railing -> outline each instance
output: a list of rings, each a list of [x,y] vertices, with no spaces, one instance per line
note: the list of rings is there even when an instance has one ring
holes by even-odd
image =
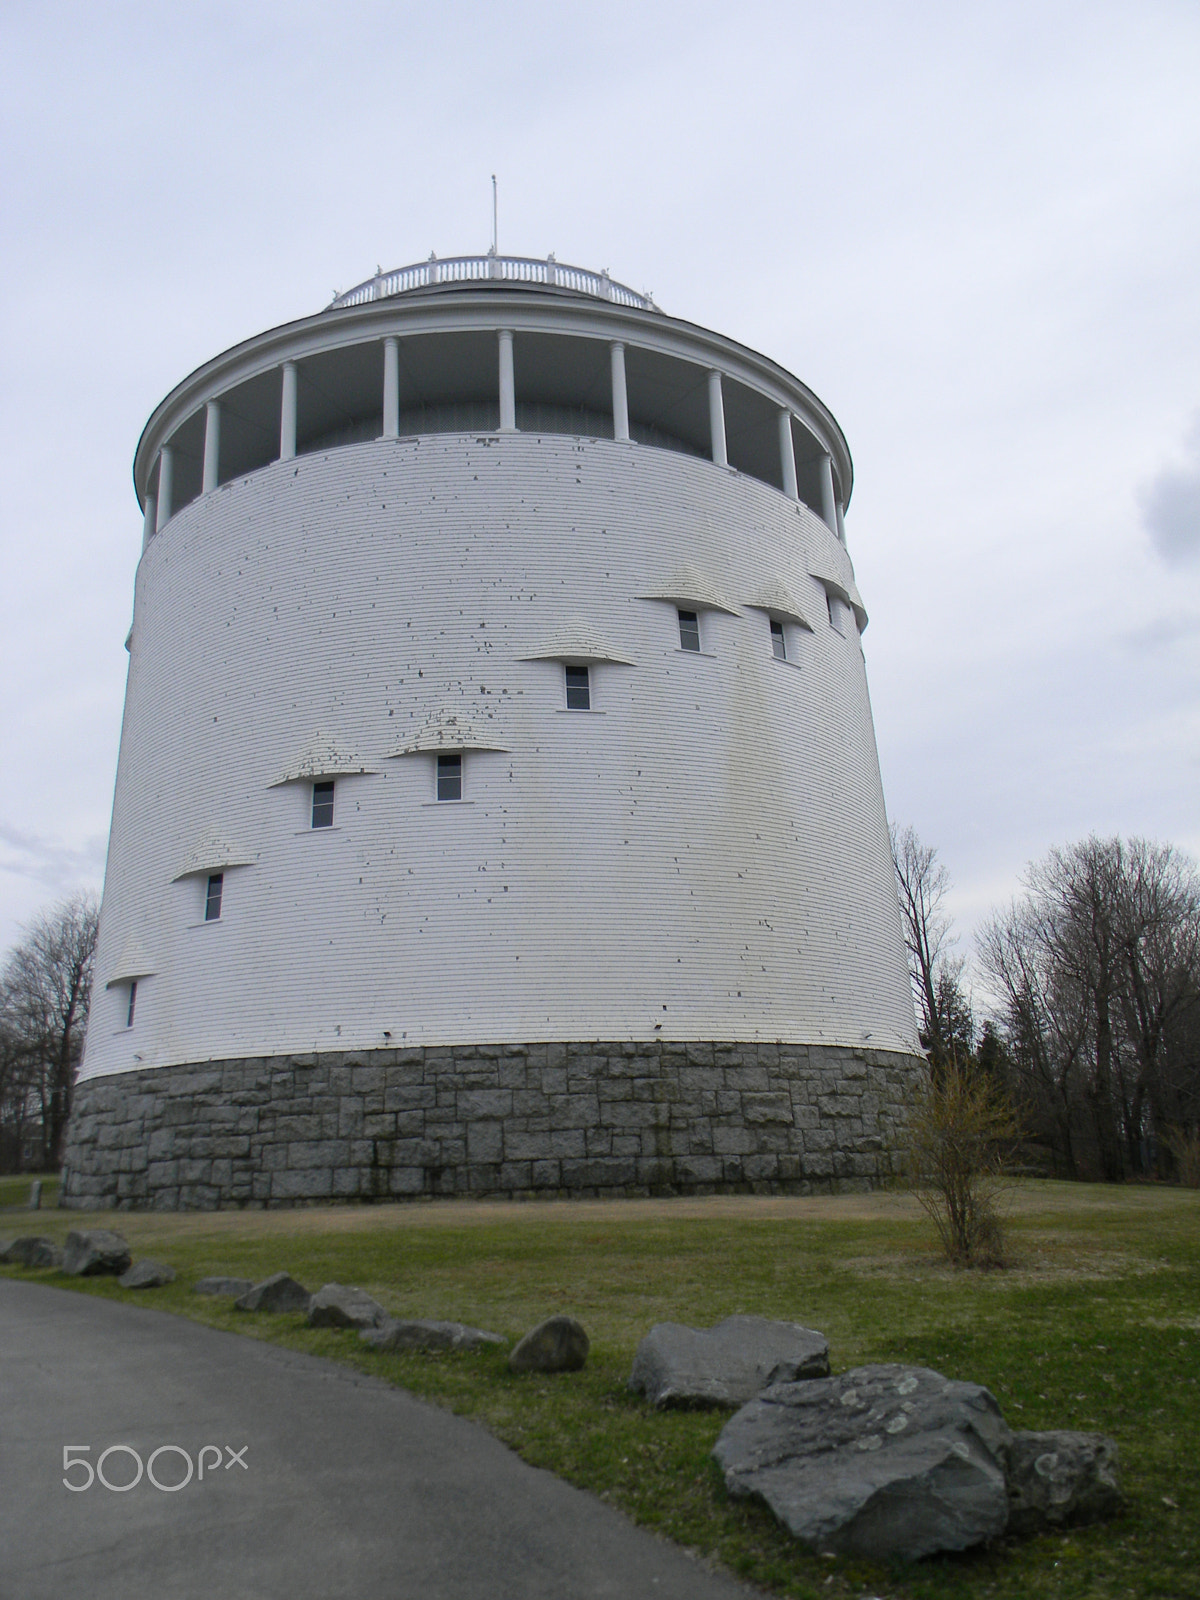
[[[600,274],[557,262],[552,254],[546,260],[501,256],[489,252],[486,256],[467,256],[439,259],[433,254],[427,261],[380,273],[347,291],[335,294],[328,309],[341,309],[441,285],[482,281],[501,281],[562,288],[629,307],[657,312],[658,308],[650,295],[637,292],[611,279],[606,271]]]

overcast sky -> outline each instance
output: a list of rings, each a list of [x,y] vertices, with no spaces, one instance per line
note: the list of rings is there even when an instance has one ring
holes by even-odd
[[[1014,892],[1026,862],[1090,832],[1143,835],[1200,853],[1200,9],[1194,1],[813,4],[813,0],[568,5],[447,0],[408,4],[4,2],[0,9],[2,345],[0,440],[4,619],[0,740],[0,949],[31,914],[78,885],[100,886],[120,726],[133,581],[142,528],[129,473],[140,428],[161,397],[207,357],[265,328],[310,313],[381,265],[487,249],[493,172],[500,174],[500,249],[592,267],[654,294],[663,310],[730,335],[778,360],[817,391],[841,422],[856,462],[847,538],[871,621],[865,643],[888,811],[941,851],[964,932]]]

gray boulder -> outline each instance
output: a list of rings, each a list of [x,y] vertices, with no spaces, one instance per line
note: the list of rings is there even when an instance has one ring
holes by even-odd
[[[386,1320],[380,1327],[367,1329],[360,1333],[360,1340],[379,1350],[390,1351],[417,1350],[472,1350],[488,1345],[503,1345],[507,1342],[502,1336],[450,1321],[411,1319]]]
[[[376,1328],[388,1319],[383,1307],[364,1291],[355,1287],[345,1287],[336,1283],[327,1283],[311,1297],[308,1312],[308,1324],[315,1327],[352,1328],[363,1329]]]
[[[237,1298],[249,1292],[254,1286],[253,1280],[241,1278],[223,1277],[209,1277],[197,1281],[192,1292],[213,1296],[230,1296]]]
[[[118,1282],[121,1287],[129,1289],[140,1289],[164,1286],[175,1280],[176,1274],[175,1268],[149,1260],[143,1260],[136,1263],[118,1278]]]
[[[132,1263],[131,1250],[124,1238],[108,1230],[68,1232],[63,1257],[63,1269],[66,1274],[80,1276],[111,1275],[119,1276],[128,1270]]]
[[[638,1346],[627,1387],[643,1395],[656,1407],[741,1406],[772,1384],[829,1376],[828,1340],[818,1332],[793,1323],[736,1314],[706,1331],[672,1323],[657,1324]]]
[[[556,1315],[539,1324],[521,1339],[510,1354],[508,1365],[513,1372],[542,1372],[546,1373],[581,1370],[585,1364],[590,1346],[589,1336],[578,1321],[566,1315]]]
[[[57,1267],[63,1264],[63,1251],[50,1239],[39,1236],[22,1236],[10,1242],[0,1250],[0,1262],[23,1265],[32,1268]]]
[[[1010,1515],[1009,1532],[1027,1535],[1066,1524],[1094,1521],[1117,1513],[1122,1507],[1117,1446],[1113,1440],[1100,1434],[1060,1430],[1041,1432],[1024,1431],[1014,1433],[1005,1454]]]
[[[312,1296],[304,1287],[286,1273],[281,1271],[258,1283],[234,1301],[235,1309],[246,1311],[258,1311],[274,1313],[293,1312],[307,1312]]]
[[[880,1561],[917,1559],[938,1551],[964,1549],[1004,1533],[1009,1513],[1003,1463],[1012,1436],[991,1393],[979,1385],[949,1380],[933,1370],[894,1364],[860,1367],[841,1376],[773,1386],[741,1409],[726,1424],[713,1451],[732,1496],[761,1498],[792,1534],[819,1550]]]

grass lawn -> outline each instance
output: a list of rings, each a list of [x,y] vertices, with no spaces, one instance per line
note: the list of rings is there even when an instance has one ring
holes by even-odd
[[[26,1173],[18,1176],[0,1176],[0,1209],[16,1207],[26,1210],[32,1184],[36,1179],[42,1182],[42,1207],[56,1207],[60,1182],[58,1173]],[[6,1221],[0,1228],[0,1236],[7,1237],[14,1231]],[[34,1231],[21,1227],[20,1232]]]
[[[529,1461],[603,1496],[632,1517],[780,1596],[930,1600],[952,1597],[1200,1597],[1200,1191],[1072,1185],[1030,1181],[1010,1194],[1010,1269],[983,1274],[956,1273],[938,1263],[928,1225],[913,1201],[903,1195],[516,1204],[454,1203],[206,1214],[12,1212],[0,1219],[0,1235],[39,1231],[60,1241],[71,1227],[113,1226],[135,1252],[176,1266],[180,1280],[162,1291],[125,1292],[111,1279],[69,1280],[54,1272],[0,1271],[159,1308],[358,1366],[481,1422]],[[1013,1428],[1066,1427],[1109,1432],[1120,1445],[1129,1509],[1114,1522],[894,1569],[813,1556],[782,1532],[763,1506],[730,1501],[708,1453],[725,1419],[720,1413],[654,1413],[624,1388],[636,1344],[653,1323],[667,1319],[705,1327],[736,1311],[796,1320],[825,1332],[836,1371],[881,1359],[919,1363],[992,1388]],[[355,1334],[307,1330],[300,1316],[249,1316],[190,1292],[197,1278],[217,1274],[260,1278],[283,1267],[313,1290],[329,1280],[364,1287],[394,1313],[461,1320],[515,1338],[553,1311],[576,1314],[592,1336],[592,1353],[584,1373],[551,1377],[511,1377],[502,1352],[383,1355],[361,1348]]]

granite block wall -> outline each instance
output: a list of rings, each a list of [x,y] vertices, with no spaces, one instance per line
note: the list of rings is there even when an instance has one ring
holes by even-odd
[[[911,1055],[841,1047],[666,1041],[507,1044],[336,1052],[182,1065],[98,1077],[79,1084],[69,1129],[61,1204],[76,1209],[209,1209],[462,1196],[633,1196],[663,1193],[806,1192],[871,1188],[889,1176],[906,1096],[920,1062]]]

